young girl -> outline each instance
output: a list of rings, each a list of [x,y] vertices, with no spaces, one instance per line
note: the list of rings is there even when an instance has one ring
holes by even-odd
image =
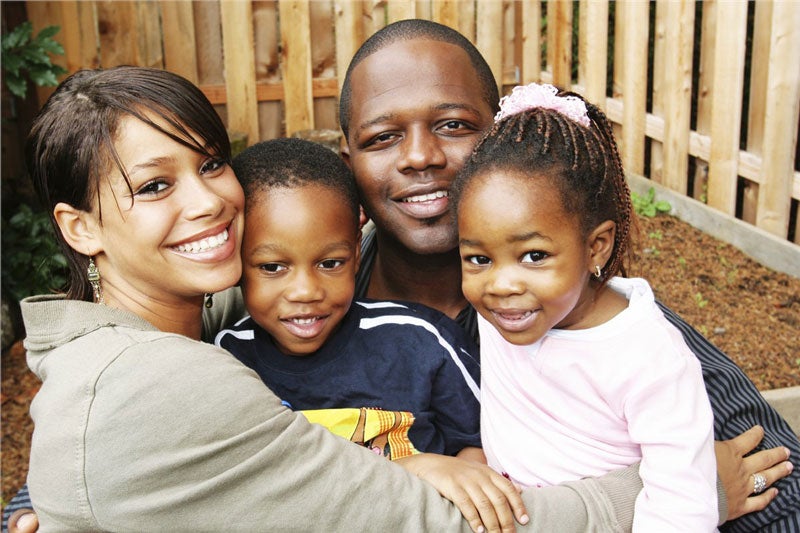
[[[577,95],[559,92],[553,85],[518,87],[502,101],[495,125],[476,148],[454,185],[465,296],[479,313],[482,366],[482,441],[490,465],[525,486],[543,486],[600,474],[641,461],[640,472],[644,486],[635,503],[634,531],[713,531],[717,523],[716,479],[711,410],[704,388],[699,363],[657,307],[651,289],[645,280],[620,278],[628,252],[633,219],[629,193],[612,131],[603,113]]]

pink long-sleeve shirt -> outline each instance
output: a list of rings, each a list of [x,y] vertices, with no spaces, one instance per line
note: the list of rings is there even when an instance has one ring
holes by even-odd
[[[482,368],[481,417],[483,447],[490,465],[525,486],[546,485],[602,474],[641,461],[640,473],[644,486],[636,501],[633,531],[715,531],[717,520],[716,466],[713,444],[713,416],[703,383],[699,362],[685,344],[679,331],[668,323],[657,306],[648,283],[641,279],[613,278],[608,286],[626,296],[630,303],[626,309],[601,326],[580,330],[551,330],[536,344],[524,346],[509,344],[483,317],[479,317]]]

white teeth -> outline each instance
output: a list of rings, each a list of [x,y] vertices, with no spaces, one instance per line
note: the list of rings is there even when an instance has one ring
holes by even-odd
[[[205,238],[189,243],[179,245],[175,248],[180,252],[189,253],[195,253],[212,249],[221,246],[228,240],[229,236],[227,229],[217,235]]]
[[[447,191],[441,190],[429,194],[409,197],[402,200],[402,202],[409,203],[415,203],[429,201],[441,198],[448,197],[449,195]]]
[[[290,320],[295,324],[302,325],[308,325],[313,323],[318,319],[314,318],[294,318]]]

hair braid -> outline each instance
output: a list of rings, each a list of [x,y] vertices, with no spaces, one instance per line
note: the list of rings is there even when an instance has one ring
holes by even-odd
[[[600,109],[584,100],[591,125],[586,127],[556,111],[544,108],[533,108],[504,118],[496,123],[477,145],[452,187],[453,204],[457,210],[460,199],[472,178],[488,171],[501,169],[517,171],[534,179],[549,179],[558,187],[565,211],[578,215],[584,235],[606,219],[616,223],[615,241],[611,257],[603,270],[602,283],[618,273],[625,274],[625,264],[629,261],[631,252],[630,239],[635,228],[629,191],[618,150],[609,121]],[[583,100],[582,96],[562,91],[559,96],[573,95]]]

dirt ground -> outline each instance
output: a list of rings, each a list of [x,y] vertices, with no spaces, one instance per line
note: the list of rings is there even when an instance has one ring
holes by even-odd
[[[761,390],[800,385],[800,280],[765,268],[749,258],[733,247],[720,242],[673,217],[663,216],[641,219],[640,250],[628,275],[643,277],[651,282],[657,296],[732,358]],[[30,402],[38,388],[38,380],[26,369],[22,347],[18,344],[2,355],[2,497],[4,503],[10,500],[25,480],[32,425],[28,413]]]

